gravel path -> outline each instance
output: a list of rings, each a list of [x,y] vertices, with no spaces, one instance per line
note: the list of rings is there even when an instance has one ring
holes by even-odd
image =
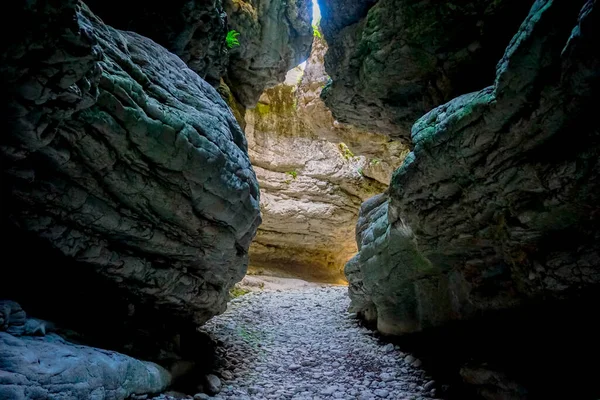
[[[294,290],[252,293],[232,300],[226,313],[211,320],[203,329],[219,341],[223,367],[220,373],[223,383],[222,390],[214,399],[341,399],[428,399],[433,397],[432,389],[434,385],[420,368],[420,361],[400,351],[391,344],[380,343],[369,330],[359,326],[351,314],[346,313],[349,303],[345,287],[319,287]]]

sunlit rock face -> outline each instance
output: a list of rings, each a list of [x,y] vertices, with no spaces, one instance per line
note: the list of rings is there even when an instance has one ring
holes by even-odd
[[[246,135],[248,140],[250,157],[261,186],[261,207],[264,220],[250,249],[251,267],[271,269],[312,279],[338,281],[342,278],[342,266],[356,251],[354,228],[360,204],[369,197],[386,189],[393,170],[407,153],[406,147],[383,136],[362,131],[336,122],[319,97],[320,92],[328,80],[323,67],[323,56],[327,47],[322,39],[315,38],[313,50],[304,70],[298,68],[291,71],[285,83],[263,93],[255,110],[248,110],[246,114]]]
[[[490,1],[486,0],[432,1],[391,0],[321,0],[323,34],[331,46],[324,63],[333,81],[323,93],[325,102],[338,120],[409,141],[411,125],[426,112],[458,95],[480,89],[493,80],[493,67],[502,54],[510,39],[527,13],[533,1],[513,0]]]
[[[247,142],[232,113],[214,88],[189,69],[179,57],[147,38],[131,32],[118,31],[106,25],[80,2],[41,2],[34,7],[14,3],[8,16],[24,22],[1,47],[3,131],[0,147],[2,162],[2,229],[8,244],[3,251],[7,261],[0,284],[1,297],[12,297],[35,312],[43,308],[47,319],[66,317],[63,322],[104,332],[119,327],[119,334],[104,337],[116,347],[124,346],[126,328],[141,334],[134,343],[142,348],[158,338],[147,333],[156,328],[164,336],[194,332],[195,327],[226,308],[229,289],[245,275],[248,259],[247,250],[260,222],[258,184],[247,153]],[[154,346],[152,356],[172,355],[165,348]],[[73,311],[84,309],[80,316]]]
[[[537,1],[497,66],[495,84],[479,91],[461,96],[423,116],[413,127],[412,136],[415,147],[392,178],[388,203],[364,203],[357,231],[358,244],[361,250],[358,256],[364,287],[377,309],[378,328],[386,333],[403,334],[446,323],[452,319],[467,319],[480,312],[511,307],[533,298],[546,297],[562,298],[600,283],[600,255],[598,221],[599,171],[598,125],[590,107],[598,89],[600,54],[587,50],[599,45],[597,32],[591,29],[599,11],[593,2],[575,2],[568,5],[549,1]],[[578,140],[569,140],[574,131]]]

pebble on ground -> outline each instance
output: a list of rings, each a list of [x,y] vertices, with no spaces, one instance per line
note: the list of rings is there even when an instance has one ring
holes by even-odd
[[[434,383],[419,366],[422,362],[411,355],[405,354],[393,345],[380,342],[371,331],[363,327],[347,312],[349,301],[346,287],[318,287],[295,290],[250,293],[232,300],[226,312],[208,322],[203,328],[222,345],[219,350],[224,361],[224,368],[217,372],[222,381],[221,391],[213,397],[202,395],[197,397],[223,400],[288,399],[292,400],[341,399],[356,399],[427,400],[434,396]]]

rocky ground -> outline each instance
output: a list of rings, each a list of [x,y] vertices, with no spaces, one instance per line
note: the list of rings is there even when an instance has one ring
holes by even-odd
[[[224,359],[224,367],[219,373],[222,378],[222,390],[214,399],[381,399],[427,399],[435,396],[434,383],[420,367],[421,361],[399,350],[397,346],[379,341],[371,331],[359,325],[353,314],[346,313],[349,303],[346,287],[303,287],[291,290],[254,292],[234,299],[225,314],[214,318],[205,325],[204,329],[220,343],[219,350]],[[198,394],[195,398],[209,398]]]

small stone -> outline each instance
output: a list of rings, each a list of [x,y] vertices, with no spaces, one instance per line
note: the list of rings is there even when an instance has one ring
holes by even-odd
[[[261,388],[257,386],[252,386],[248,388],[248,394],[252,395],[257,394],[263,391],[262,388]]]
[[[234,377],[232,373],[233,372],[227,371],[229,370],[225,370],[221,372],[221,377],[226,380],[232,380]]]
[[[424,390],[428,392],[432,390],[435,386],[435,381],[431,380],[430,380],[423,386]]]
[[[331,386],[326,388],[322,390],[321,390],[320,394],[325,395],[331,395],[337,391],[338,390],[337,386]]]
[[[411,364],[417,359],[411,355],[407,355],[404,359],[404,361],[405,363],[410,365]]]
[[[422,361],[420,359],[416,359],[411,365],[416,368],[418,368],[422,366]]]
[[[387,345],[383,347],[383,351],[387,352],[391,352],[394,351],[394,345],[391,343],[387,344]]]
[[[205,400],[210,399],[210,396],[204,393],[198,393],[193,396],[194,400]]]
[[[394,378],[394,376],[392,374],[383,372],[385,373],[381,373],[379,377],[384,382],[388,382],[393,380]]]
[[[297,370],[301,368],[301,366],[297,364],[292,364],[287,368],[292,371],[293,371]]]
[[[387,390],[383,389],[376,389],[374,392],[377,396],[385,398],[389,396],[389,392]]]
[[[205,388],[208,394],[214,395],[219,393],[221,389],[222,385],[220,380],[216,375],[210,374],[206,376],[205,381]]]

